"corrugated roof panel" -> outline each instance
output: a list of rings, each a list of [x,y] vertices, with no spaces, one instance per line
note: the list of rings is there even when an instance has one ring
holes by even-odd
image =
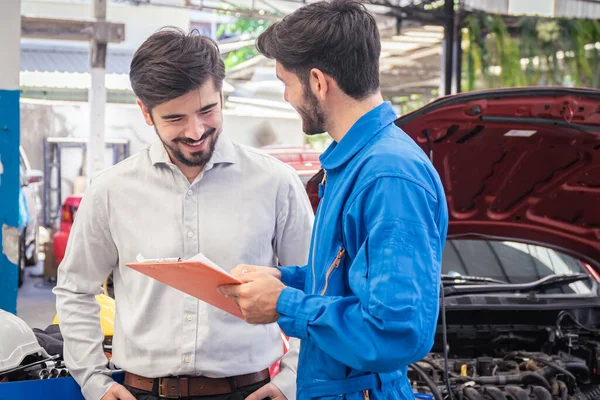
[[[492,13],[508,14],[508,4],[508,0],[462,0],[463,5],[470,9],[476,9],[483,10]]]
[[[89,72],[90,68],[89,55],[89,48],[83,47],[63,46],[50,46],[43,44],[21,43],[21,71],[58,72],[82,73]],[[131,60],[133,56],[133,52],[128,50],[115,49],[111,49],[109,44],[106,65],[106,72],[109,74],[128,74]]]
[[[575,18],[600,19],[600,3],[593,0],[554,0],[552,14],[547,16]],[[485,11],[491,13],[510,14],[510,10],[516,7],[509,7],[509,0],[462,0],[462,4],[469,9],[473,9]],[[534,10],[527,14],[536,14]],[[547,4],[552,5],[552,3]]]
[[[600,3],[578,0],[556,0],[555,6],[556,16],[575,18],[583,18],[600,19]]]

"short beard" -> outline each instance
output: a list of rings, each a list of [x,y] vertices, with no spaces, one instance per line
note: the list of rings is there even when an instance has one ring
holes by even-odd
[[[213,154],[221,132],[221,130],[217,131],[215,127],[203,134],[204,140],[208,140],[214,137],[214,139],[210,141],[210,146],[207,151],[205,150],[194,153],[191,154],[191,158],[187,158],[179,149],[179,148],[168,143],[163,139],[155,125],[154,124],[155,131],[165,147],[169,149],[171,154],[180,162],[184,165],[190,167],[204,167],[210,160]],[[188,144],[196,142],[187,138],[176,138],[171,142],[178,143]]]
[[[309,89],[308,85],[304,85],[305,104],[297,109],[303,122],[303,127],[304,133],[310,136],[326,132],[327,119],[315,95]]]

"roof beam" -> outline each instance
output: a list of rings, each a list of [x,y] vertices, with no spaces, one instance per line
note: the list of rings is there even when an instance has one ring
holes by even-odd
[[[58,40],[89,41],[94,40],[105,43],[120,43],[124,41],[125,37],[125,25],[122,23],[113,23],[105,21],[59,19],[31,17],[29,16],[21,16],[21,36],[27,38],[54,39]]]

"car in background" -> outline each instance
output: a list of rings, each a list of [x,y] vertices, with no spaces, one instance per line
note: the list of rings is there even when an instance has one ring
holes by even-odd
[[[63,260],[65,253],[68,240],[75,216],[82,199],[82,196],[68,196],[61,207],[59,228],[53,237],[53,246],[56,262],[58,265]]]
[[[297,146],[280,145],[276,146],[265,146],[260,149],[270,155],[289,165],[296,170],[305,187],[307,183],[320,169],[320,162],[319,157],[321,152],[315,150],[308,146]]]
[[[415,392],[436,399],[449,398],[448,386],[456,399],[531,399],[600,399],[600,107],[600,90],[537,87],[473,92],[444,97],[396,120],[395,124],[406,132],[431,159],[442,180],[449,210],[448,236],[442,257],[443,306],[433,349],[426,358],[410,366],[408,376]],[[306,186],[315,209],[320,201],[318,191],[324,175],[321,170]],[[325,187],[324,197],[335,188]]]
[[[39,237],[40,219],[42,207],[41,197],[43,177],[43,171],[32,169],[24,149],[20,146],[20,183],[19,206],[20,235],[19,248],[19,288],[23,282],[25,266],[31,266],[36,265],[38,261],[39,245]]]

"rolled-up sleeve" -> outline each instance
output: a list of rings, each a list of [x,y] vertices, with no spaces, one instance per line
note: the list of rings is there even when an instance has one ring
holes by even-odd
[[[108,194],[106,190],[92,184],[86,191],[78,210],[69,238],[65,256],[58,269],[57,284],[53,291],[56,296],[56,305],[61,331],[64,338],[64,360],[71,374],[81,387],[85,399],[98,400],[107,392],[113,382],[108,364],[102,345],[104,338],[99,319],[100,307],[94,296],[100,293],[102,283],[118,263],[118,254],[110,233],[108,210]]]

